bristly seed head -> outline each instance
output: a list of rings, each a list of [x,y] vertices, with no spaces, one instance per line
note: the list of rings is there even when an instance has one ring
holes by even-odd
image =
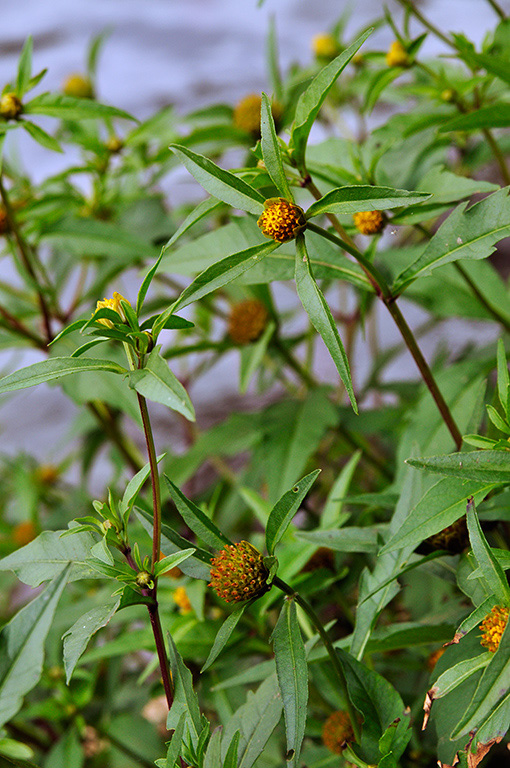
[[[263,234],[267,237],[282,243],[295,239],[297,235],[305,229],[306,225],[306,219],[303,210],[298,206],[281,197],[267,199],[264,204],[265,209],[259,218],[257,223]]]
[[[227,602],[243,602],[249,599],[262,596],[270,587],[267,583],[269,572],[264,563],[263,557],[259,551],[249,543],[244,540],[234,545],[227,545],[211,562],[211,581],[209,585],[214,589],[219,596]]]

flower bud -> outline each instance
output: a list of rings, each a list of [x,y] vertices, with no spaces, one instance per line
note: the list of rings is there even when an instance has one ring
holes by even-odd
[[[137,573],[135,581],[138,586],[142,588],[151,586],[153,581],[153,577],[149,572],[145,571],[141,571]]]
[[[281,197],[279,198],[269,198],[264,203],[265,209],[259,218],[257,223],[263,234],[267,237],[283,243],[292,240],[301,232],[306,228],[306,220],[303,210],[298,206]]]
[[[399,40],[391,43],[390,47],[386,55],[386,62],[389,67],[409,67],[411,63],[411,60],[406,49]]]
[[[5,93],[0,100],[0,116],[6,120],[14,120],[18,119],[22,112],[23,107],[21,101],[15,93]]]
[[[88,76],[78,73],[73,73],[67,77],[63,84],[62,88],[65,95],[77,98],[93,98],[94,96],[92,84]]]
[[[242,541],[234,545],[227,545],[211,562],[211,581],[209,585],[214,589],[219,596],[227,602],[242,602],[252,598],[259,597],[269,589],[267,582],[269,572],[259,551],[246,541]]]
[[[230,337],[235,344],[245,345],[258,339],[263,332],[267,324],[268,314],[266,307],[262,302],[255,299],[240,302],[234,305],[231,310],[228,323],[228,332]]]
[[[316,35],[312,39],[312,49],[316,57],[323,60],[330,61],[337,57],[341,51],[341,47],[337,39],[328,33],[321,33]]]

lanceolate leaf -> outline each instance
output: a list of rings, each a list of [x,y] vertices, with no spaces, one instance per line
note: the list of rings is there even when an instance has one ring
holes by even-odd
[[[492,654],[487,651],[474,657],[461,661],[441,674],[432,687],[428,694],[435,700],[444,696],[463,682],[470,676],[487,665],[492,658]]]
[[[24,114],[39,114],[63,119],[76,120],[111,117],[124,118],[130,120],[136,119],[124,111],[98,102],[92,99],[73,97],[56,93],[43,93],[22,106]]]
[[[224,648],[234,630],[242,616],[248,603],[244,603],[236,608],[226,619],[220,628],[217,634],[213,645],[206,661],[201,669],[201,673],[207,670],[212,664]]]
[[[68,684],[78,660],[85,650],[90,638],[101,628],[106,626],[117,610],[120,603],[120,598],[116,602],[107,604],[94,608],[79,618],[67,632],[63,635],[64,645],[63,654],[66,673],[66,682]]]
[[[390,209],[403,206],[414,205],[431,197],[429,193],[418,192],[382,187],[359,185],[361,186],[347,186],[332,190],[326,194],[319,200],[311,205],[306,212],[306,219],[326,213],[341,214],[351,214],[365,211]]]
[[[411,459],[406,460],[407,464],[427,471],[460,478],[464,480],[472,480],[484,483],[497,484],[510,484],[510,453],[505,451],[485,450],[479,451],[456,453],[445,455]]]
[[[294,600],[286,598],[273,633],[273,637],[277,674],[283,705],[285,718],[287,742],[287,753],[286,757],[291,766],[299,765],[299,757],[306,724],[308,695],[308,671],[304,644],[297,618],[296,608]]]
[[[354,412],[358,412],[356,401],[352,385],[348,360],[333,317],[325,299],[314,279],[303,235],[299,235],[296,241],[296,253],[295,274],[296,286],[299,297],[313,325],[320,334],[330,353],[349,396]]]
[[[20,57],[18,67],[16,83],[16,93],[19,98],[22,99],[28,88],[31,76],[32,66],[33,40],[31,35],[29,36],[24,45]]]
[[[66,566],[55,578],[44,591],[18,612],[10,622],[3,627],[0,633],[0,726],[9,720],[19,709],[26,693],[32,689],[39,679],[42,669],[45,641],[59,600],[67,581],[70,566]]]
[[[340,74],[373,30],[369,29],[365,32],[349,47],[319,72],[312,82],[299,98],[296,108],[295,116],[291,134],[290,147],[293,152],[293,156],[299,168],[303,163],[308,137],[312,126],[329,91]]]
[[[483,577],[486,583],[489,588],[489,592],[493,594],[496,600],[504,605],[510,605],[510,588],[504,572],[498,560],[492,551],[485,537],[480,525],[476,511],[474,500],[472,499],[468,502],[466,515],[470,540],[473,552],[478,564],[482,571]]]
[[[316,478],[320,474],[320,469],[315,471],[304,477],[282,496],[270,512],[266,528],[266,547],[269,555],[273,555],[276,545],[280,541],[292,519]]]
[[[152,401],[161,403],[180,413],[191,421],[195,421],[195,414],[193,406],[185,389],[170,369],[167,362],[162,358],[159,352],[159,347],[155,347],[147,359],[144,368],[131,371],[129,380],[130,386],[142,395]]]
[[[0,394],[2,394],[37,385],[41,383],[57,379],[75,373],[86,371],[105,371],[115,373],[127,373],[126,369],[112,361],[100,359],[65,357],[55,357],[21,369],[0,379]]]
[[[216,549],[221,549],[232,543],[217,527],[207,515],[203,511],[187,498],[182,493],[165,474],[165,478],[172,498],[185,522],[197,536],[210,546]]]
[[[293,199],[284,169],[281,151],[279,146],[270,102],[266,94],[262,93],[261,116],[261,146],[264,163],[269,174],[273,182],[280,193],[284,198],[292,201]]]
[[[186,723],[190,736],[192,744],[196,747],[202,727],[202,721],[197,696],[193,688],[192,676],[179,653],[171,636],[169,634],[169,654],[174,690],[174,701],[167,718],[167,730],[176,729],[184,712],[186,716]]]
[[[402,292],[409,283],[418,278],[429,275],[432,270],[442,265],[462,259],[485,259],[494,252],[496,243],[510,234],[510,200],[508,196],[508,188],[503,188],[468,208],[464,202],[457,207],[436,232],[421,255],[396,278],[392,292]]]
[[[222,201],[212,198],[207,198],[207,199],[198,204],[196,207],[186,218],[163,248],[161,253],[166,253],[183,234],[184,234],[196,223],[217,209],[222,205]]]
[[[169,147],[175,152],[187,169],[202,186],[210,194],[237,209],[244,210],[257,215],[261,214],[263,210],[264,197],[256,190],[234,174],[217,166],[209,159],[183,146],[174,144]]]
[[[439,128],[439,132],[481,130],[485,128],[489,128],[506,127],[510,126],[510,104],[506,102],[500,102],[476,110],[476,111],[461,115],[450,120],[444,123]]]

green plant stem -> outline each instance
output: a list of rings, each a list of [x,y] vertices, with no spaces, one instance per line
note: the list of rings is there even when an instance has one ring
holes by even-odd
[[[308,387],[312,388],[317,386],[317,383],[310,373],[291,353],[286,346],[276,333],[271,340],[271,346],[273,346],[289,366]]]
[[[38,336],[34,333],[9,312],[4,307],[0,306],[0,314],[6,323],[6,327],[33,342],[35,346],[44,351],[47,351],[47,345],[44,339]]]
[[[488,128],[481,130],[486,140],[489,145],[500,170],[501,174],[506,185],[510,185],[510,173],[503,153],[492,133]]]
[[[285,582],[276,576],[272,583],[290,597],[294,598],[296,602],[303,610],[313,624],[322,640],[329,656],[338,679],[346,702],[346,706],[356,740],[359,744],[361,736],[358,713],[356,711],[349,696],[347,683],[344,672],[333,645],[321,621],[308,601],[304,598]]]
[[[501,314],[497,308],[489,304],[485,296],[481,292],[478,287],[465,270],[462,265],[455,261],[454,265],[456,269],[469,286],[480,303],[494,318],[497,321],[510,333],[510,321]]]
[[[457,50],[455,43],[443,34],[439,29],[426,19],[410,0],[397,0],[401,5],[412,13],[422,24],[426,28],[434,34],[441,40],[450,47]]]
[[[489,5],[490,5],[502,21],[506,19],[506,15],[503,10],[496,1],[497,0],[488,0]]]

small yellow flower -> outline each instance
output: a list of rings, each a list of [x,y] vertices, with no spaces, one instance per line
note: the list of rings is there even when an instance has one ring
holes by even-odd
[[[257,223],[263,234],[267,237],[283,243],[293,239],[306,228],[306,220],[303,210],[298,206],[281,197],[279,198],[269,198],[264,203],[265,209],[259,218]]]
[[[77,98],[93,98],[94,96],[92,84],[88,76],[78,73],[73,73],[67,77],[63,84],[62,88],[65,95]]]
[[[112,299],[105,298],[102,300],[97,301],[95,313],[102,308],[108,308],[116,312],[120,316],[122,320],[125,320],[121,305],[121,300],[128,302],[120,293],[114,291]],[[100,318],[97,322],[111,328],[113,327],[113,323],[107,318]]]
[[[238,128],[259,138],[260,136],[261,95],[253,93],[248,95],[239,101],[234,109],[233,118],[234,125]],[[271,104],[272,115],[276,125],[280,122],[283,115],[283,108],[281,104],[274,99]]]
[[[269,572],[259,551],[246,541],[242,541],[235,545],[227,545],[211,562],[211,581],[209,585],[214,589],[219,596],[227,602],[242,602],[249,599],[260,596],[268,590],[267,580]]]
[[[341,50],[341,48],[337,40],[330,33],[321,33],[316,35],[312,39],[312,49],[316,57],[322,59],[331,60],[338,56]]]
[[[241,301],[233,306],[230,313],[228,325],[228,332],[230,337],[235,344],[245,345],[258,339],[261,335],[266,327],[268,315],[267,309],[263,303],[256,299]]]
[[[483,633],[481,641],[481,645],[485,647],[491,652],[496,652],[507,623],[509,615],[509,608],[504,606],[494,606],[491,611],[484,619],[479,627]]]
[[[6,120],[16,120],[22,112],[23,107],[21,101],[15,93],[5,93],[0,100],[0,116]]]
[[[407,67],[411,65],[411,60],[406,49],[399,40],[391,43],[390,47],[386,55],[386,62],[389,67]]]
[[[178,605],[180,614],[187,614],[191,612],[192,608],[191,603],[187,594],[186,589],[182,586],[178,586],[172,596],[174,601]]]
[[[381,211],[367,211],[355,213],[353,217],[355,225],[359,232],[366,235],[370,235],[380,233],[384,228],[386,221],[384,215]]]
[[[322,739],[325,746],[334,753],[341,754],[349,742],[354,741],[354,734],[348,713],[344,711],[336,711],[330,715],[324,724],[322,734]]]

